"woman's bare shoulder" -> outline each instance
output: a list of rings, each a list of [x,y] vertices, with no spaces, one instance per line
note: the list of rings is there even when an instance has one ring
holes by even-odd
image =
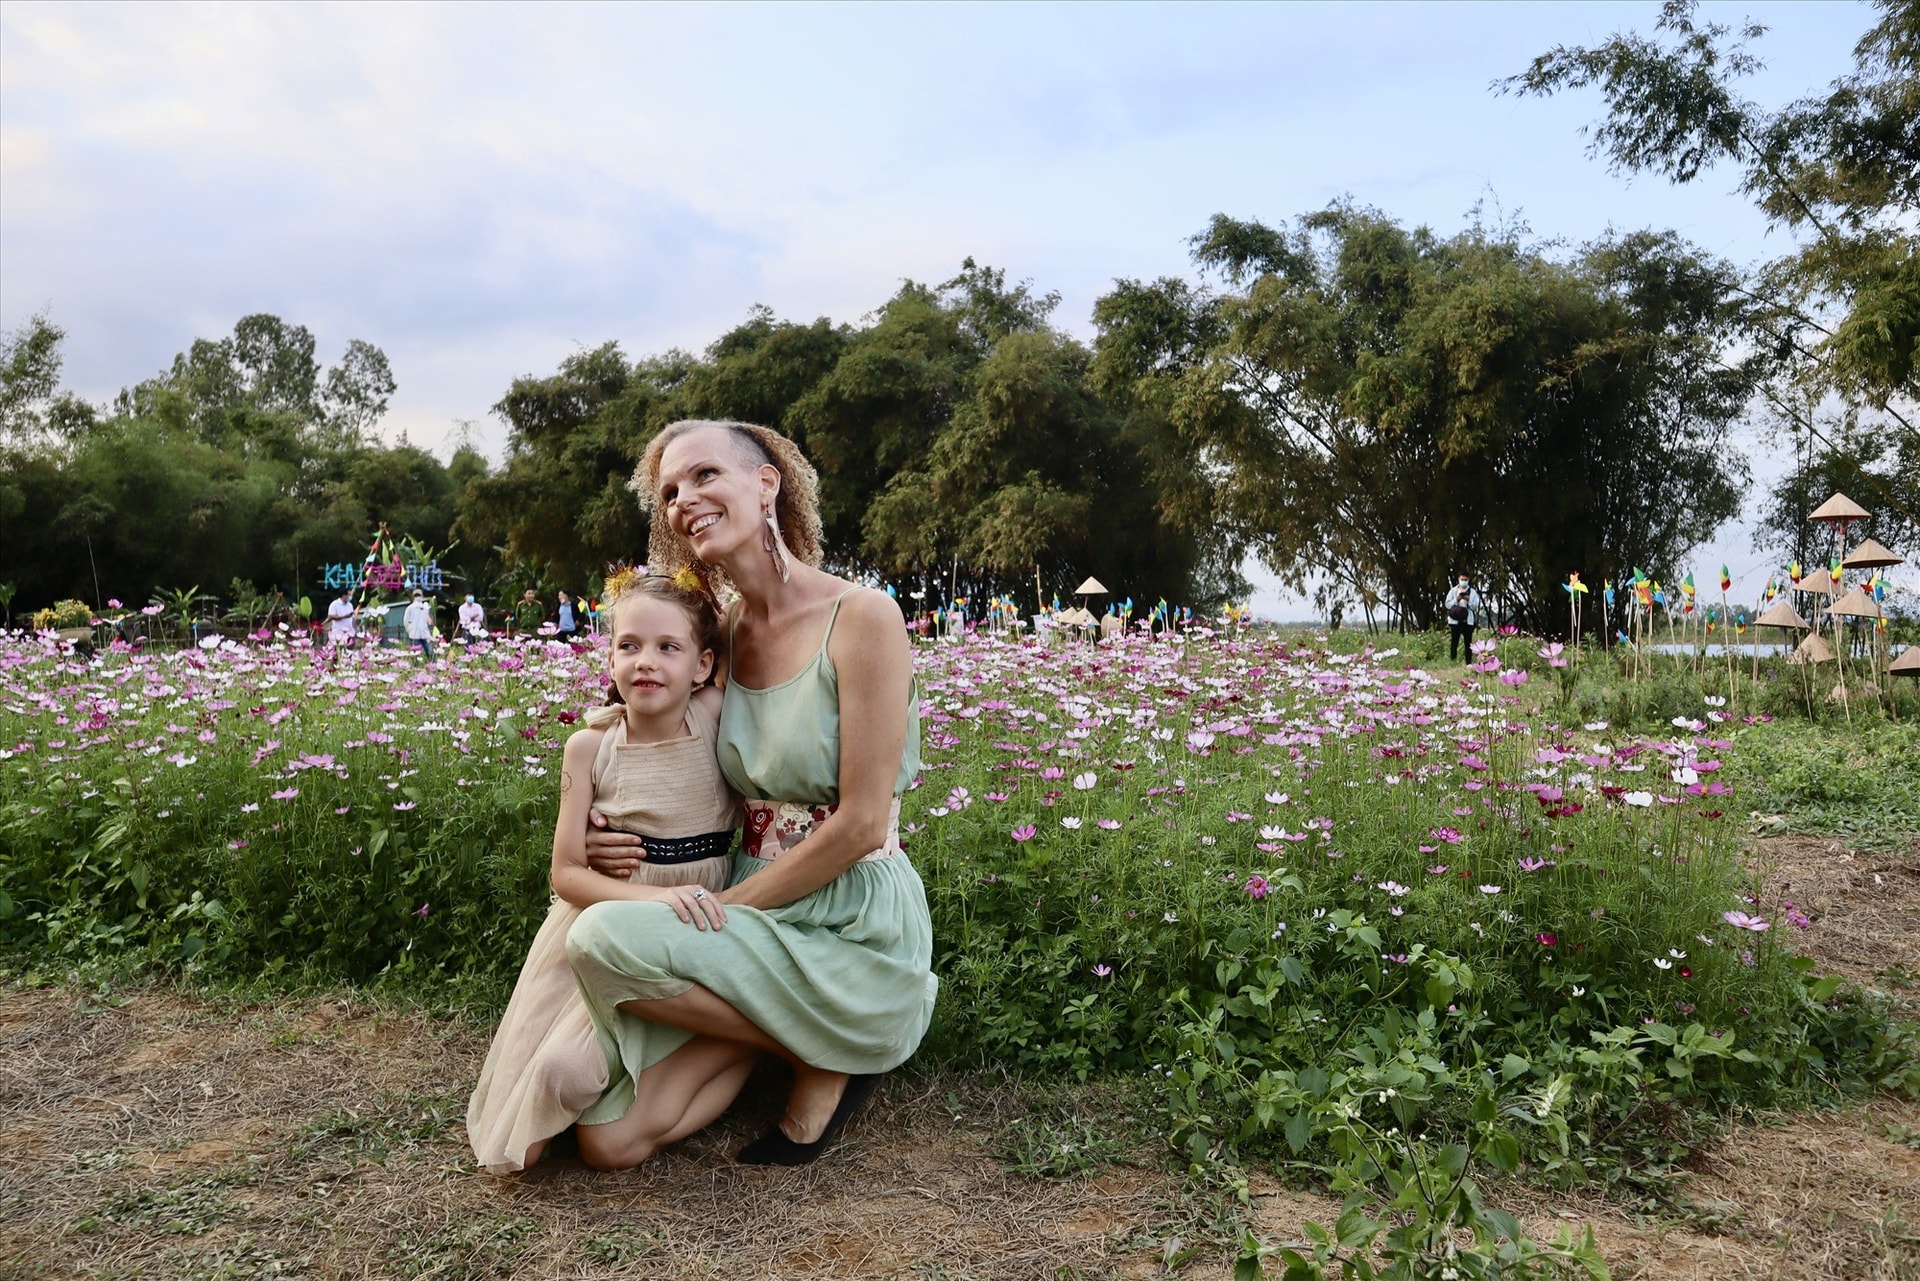
[[[856,586],[841,598],[839,617],[862,629],[886,627],[904,631],[904,617],[895,599],[884,592],[870,587]]]

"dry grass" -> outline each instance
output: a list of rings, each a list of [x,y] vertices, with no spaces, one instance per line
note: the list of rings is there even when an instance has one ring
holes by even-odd
[[[1837,974],[1894,997],[1910,1012],[1920,1016],[1920,844],[1903,855],[1855,850],[1832,838],[1784,836],[1752,842],[1750,858],[1767,881],[1769,901],[1777,895],[1794,902],[1811,916],[1817,927],[1791,939],[1795,949],[1815,959],[1821,972]]]
[[[1019,1278],[1164,1276],[1169,1258],[1190,1281],[1228,1277],[1233,1229],[1222,1199],[1190,1189],[1165,1169],[1156,1144],[1133,1141],[1124,1107],[1113,1099],[1054,1094],[978,1077],[896,1077],[826,1161],[802,1171],[737,1167],[731,1152],[769,1122],[781,1083],[759,1080],[723,1122],[635,1173],[601,1176],[562,1155],[520,1179],[494,1179],[471,1170],[461,1120],[485,1047],[485,1030],[340,995],[247,1004],[161,986],[107,996],[74,988],[0,989],[0,1278],[433,1277]],[[1920,1281],[1920,1107],[1886,1099],[1846,1111],[1742,1124],[1700,1158],[1682,1186],[1694,1210],[1683,1223],[1650,1226],[1604,1204],[1520,1194],[1536,1233],[1591,1221],[1616,1277],[1669,1281]],[[1757,843],[1755,854],[1820,923],[1798,939],[1827,968],[1914,1002],[1920,959],[1920,857],[1872,856],[1817,840],[1784,837]],[[1332,1220],[1337,1203],[1255,1179],[1251,1223],[1264,1237],[1296,1239],[1304,1219]],[[1065,1177],[1025,1178],[1012,1168],[1046,1168]]]
[[[1026,1179],[1008,1171],[1007,1138],[1029,1122],[1020,1090],[976,1080],[921,1078],[894,1082],[828,1159],[805,1171],[775,1171],[734,1165],[730,1153],[770,1121],[780,1082],[766,1080],[722,1123],[634,1173],[602,1176],[563,1156],[516,1180],[473,1172],[460,1119],[486,1044],[481,1031],[340,997],[237,1007],[174,990],[150,987],[102,1003],[74,988],[0,992],[0,1274],[25,1277],[394,1276],[451,1277],[995,1277],[1156,1275],[1167,1238],[1207,1239],[1209,1204],[1151,1165],[1117,1162],[1084,1179]]]

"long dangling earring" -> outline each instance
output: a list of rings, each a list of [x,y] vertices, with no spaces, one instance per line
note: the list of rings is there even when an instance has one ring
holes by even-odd
[[[789,581],[789,569],[775,509],[771,506],[762,511],[767,528],[763,546],[770,556],[774,568],[782,583]]]

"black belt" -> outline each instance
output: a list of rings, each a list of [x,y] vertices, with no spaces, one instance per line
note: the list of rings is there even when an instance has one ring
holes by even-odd
[[[646,861],[653,864],[670,865],[693,862],[726,855],[730,851],[735,833],[733,828],[685,837],[669,838],[642,835],[641,840],[647,853]]]

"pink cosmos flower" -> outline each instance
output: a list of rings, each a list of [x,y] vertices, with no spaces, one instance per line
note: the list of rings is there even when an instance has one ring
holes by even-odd
[[[1024,842],[1030,840],[1036,833],[1036,827],[1030,824],[1023,824],[1013,828],[1010,833],[1013,839],[1018,842]]]
[[[1722,919],[1736,928],[1756,932],[1763,932],[1770,929],[1770,923],[1759,917],[1735,910],[1724,913]]]
[[[1264,899],[1270,892],[1269,882],[1262,876],[1256,874],[1249,877],[1243,888],[1246,893],[1255,900]]]
[[[1111,967],[1103,963],[1098,963],[1093,967],[1091,972],[1098,977],[1104,978],[1110,976],[1113,972]]]
[[[272,799],[279,801],[287,801],[299,796],[299,789],[296,787],[290,787],[279,791],[272,793]]]
[[[1111,818],[1102,818],[1097,821],[1097,825],[1102,829],[1107,830],[1115,830],[1119,829],[1121,825],[1119,821]]]
[[[393,807],[395,811],[409,811],[416,807],[417,802],[408,801],[395,803]]]

